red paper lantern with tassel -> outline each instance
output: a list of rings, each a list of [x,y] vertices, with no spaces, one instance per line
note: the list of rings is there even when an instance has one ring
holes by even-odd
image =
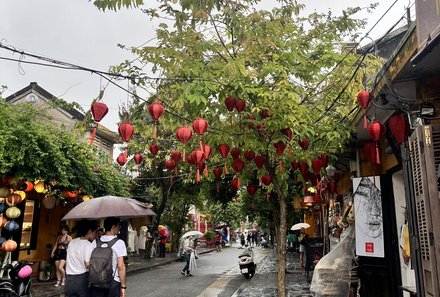
[[[265,175],[261,177],[261,182],[267,187],[273,182],[272,181],[272,176],[268,175]],[[266,195],[266,200],[269,201],[269,189],[267,188]]]
[[[232,168],[238,173],[239,173],[244,169],[245,165],[245,163],[240,159],[235,159],[232,163]]]
[[[192,133],[191,129],[186,126],[180,126],[176,131],[176,136],[179,141],[183,144],[187,143],[191,138],[192,137]],[[183,161],[185,161],[186,150],[184,148],[183,155]]]
[[[319,174],[322,167],[322,161],[318,158],[313,160],[312,161],[312,168],[315,174]]]
[[[307,150],[309,146],[310,143],[308,138],[306,137],[305,137],[300,141],[298,141],[298,143],[302,150]]]
[[[262,155],[257,155],[259,156],[255,156],[254,161],[257,167],[260,169],[263,167],[266,161],[266,156]]]
[[[299,165],[299,169],[305,181],[306,179],[307,181],[308,175],[309,177],[308,172],[309,166],[307,162],[308,161],[302,161]]]
[[[207,121],[202,118],[196,118],[198,119],[194,120],[192,125],[193,129],[198,135],[202,135],[206,132],[208,128],[208,124]]]
[[[159,146],[156,144],[151,144],[149,148],[150,152],[153,156],[157,155],[157,154],[159,150]]]
[[[220,144],[218,147],[218,149],[222,157],[222,158],[226,158],[229,153],[230,149],[229,145],[225,144]]]
[[[407,134],[408,129],[409,131],[409,126],[407,121],[405,117],[403,115],[399,114],[394,114],[388,121],[388,125],[391,132],[398,144],[400,144],[406,140]]]
[[[148,109],[149,113],[153,119],[155,121],[154,126],[153,138],[156,139],[157,137],[157,123],[159,119],[163,114],[164,110],[164,106],[160,103],[158,102],[154,102],[148,106]]]
[[[94,122],[99,123],[102,119],[108,112],[109,109],[108,108],[106,104],[102,102],[94,102],[91,106],[91,111],[93,118]],[[95,127],[92,132],[90,137],[89,144],[92,144],[94,140],[97,131],[97,127]]]
[[[258,185],[252,184],[248,184],[247,186],[247,190],[251,197],[251,205],[250,205],[253,210],[255,206],[254,203],[254,196],[256,192],[258,189]]]
[[[140,153],[136,153],[133,158],[134,161],[136,165],[140,165],[142,163],[143,159],[143,155]]]
[[[116,160],[117,162],[120,166],[124,166],[127,161],[127,158],[122,152],[117,158]]]
[[[208,160],[209,159],[212,152],[212,147],[206,144],[203,146],[204,158],[206,160]]]
[[[227,97],[226,97],[224,102],[228,111],[231,112],[235,107],[236,103],[236,99],[230,96],[229,96]]]
[[[278,155],[281,156],[284,152],[284,151],[287,146],[283,141],[279,141],[275,143],[274,146],[276,149]],[[279,160],[280,172],[284,171],[283,170],[283,167],[282,162],[283,161]]]
[[[230,185],[233,190],[237,191],[239,188],[239,183],[238,178],[234,178],[230,181]]]
[[[246,101],[242,99],[238,98],[237,98],[235,103],[235,107],[237,111],[238,112],[240,113],[244,111],[246,106]]]
[[[244,153],[244,158],[245,156],[246,160],[251,161],[253,160],[255,156],[255,152],[252,150],[246,150]]]
[[[216,188],[218,194],[219,191],[219,181],[221,178],[223,171],[224,170],[220,167],[215,167],[213,170],[214,175],[216,179],[216,184],[217,184]]]
[[[240,149],[236,148],[233,148],[230,152],[231,155],[234,160],[239,158],[241,153]]]
[[[281,129],[281,131],[289,140],[290,141],[292,139],[293,135],[293,133],[291,129],[289,128],[283,128],[285,129]]]
[[[169,170],[171,171],[174,170],[177,164],[175,160],[171,159],[169,159],[165,161],[165,167]]]
[[[378,146],[378,142],[380,139],[385,133],[386,129],[384,125],[379,121],[373,121],[368,127],[368,133],[373,140],[376,144],[376,163],[379,164],[380,164],[379,150]]]
[[[121,124],[118,129],[119,134],[124,142],[129,142],[135,130],[133,126],[130,122],[125,122]]]
[[[178,161],[179,162],[181,158],[181,152],[177,151],[172,151],[171,154],[171,159],[175,161],[176,165],[177,165]]]
[[[194,165],[196,164],[196,160],[193,158],[192,154],[189,154],[186,161],[189,163],[187,164]]]
[[[196,181],[198,184],[200,181],[200,168],[199,164],[203,161],[204,156],[204,152],[200,150],[196,150],[191,153],[191,156],[193,160],[194,160],[197,166]]]
[[[357,95],[357,99],[359,104],[362,109],[367,109],[370,102],[372,98],[372,94],[369,92],[364,90],[364,91],[359,92]],[[364,128],[367,128],[367,121],[366,114],[364,114]]]
[[[322,163],[322,167],[327,167],[329,162],[329,156],[326,154],[320,154],[318,158],[320,159]]]

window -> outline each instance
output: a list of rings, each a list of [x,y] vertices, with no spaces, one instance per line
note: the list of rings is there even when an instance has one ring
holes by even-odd
[[[24,217],[23,216],[22,232],[20,245],[20,249],[26,250],[27,249],[31,249],[33,244],[32,239],[36,240],[32,237],[37,237],[34,235],[35,236],[31,236],[36,233],[33,227],[34,219],[35,201],[31,200],[25,200]]]

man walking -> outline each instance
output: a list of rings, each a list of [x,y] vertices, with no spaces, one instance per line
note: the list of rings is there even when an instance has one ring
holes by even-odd
[[[95,240],[97,233],[98,225],[96,221],[92,221],[84,220],[77,223],[77,233],[79,237],[76,238],[71,241],[67,249],[66,266],[66,282],[64,290],[64,297],[90,297],[89,280],[89,274],[88,270],[90,263],[90,258],[93,248],[92,241]]]
[[[110,217],[104,220],[104,224],[105,234],[99,239],[98,243],[96,239],[93,243],[93,247],[97,247],[97,244],[102,244],[101,247],[104,247],[104,245],[111,246],[112,254],[111,263],[112,261],[113,278],[109,288],[105,288],[93,287],[93,283],[91,283],[92,287],[92,297],[126,297],[126,269],[124,261],[124,257],[127,253],[126,247],[124,241],[117,239],[117,234],[120,232],[120,218]],[[93,254],[91,260],[91,264],[93,267]],[[90,273],[93,274],[93,268]],[[113,240],[113,244],[109,243]]]

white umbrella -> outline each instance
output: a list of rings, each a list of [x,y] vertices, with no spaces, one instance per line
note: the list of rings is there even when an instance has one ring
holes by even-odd
[[[311,226],[307,223],[298,223],[296,224],[291,227],[291,230],[299,230],[303,228],[306,229],[310,227]]]
[[[133,199],[123,197],[111,196],[104,196],[102,197],[94,198],[81,203],[76,206],[65,215],[62,219],[63,220],[98,219],[109,217],[113,217],[130,218],[152,216],[156,215],[155,212],[148,208],[146,204]]]
[[[199,231],[193,230],[194,231],[189,231],[182,235],[181,238],[182,239],[186,238],[190,236],[195,236],[193,237],[198,238],[204,235],[203,233]]]

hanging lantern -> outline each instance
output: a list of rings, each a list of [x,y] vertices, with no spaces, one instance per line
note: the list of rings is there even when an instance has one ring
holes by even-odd
[[[94,102],[91,106],[91,112],[95,123],[99,123],[102,119],[108,112],[109,109],[108,109],[107,105],[102,102]],[[93,130],[90,137],[89,144],[92,144],[94,140],[97,130],[97,125]]]
[[[149,147],[150,153],[154,156],[156,156],[159,150],[159,146],[156,144],[151,144]]]
[[[235,107],[237,111],[238,112],[240,113],[244,111],[246,106],[246,101],[242,99],[238,98],[236,100]]]
[[[76,198],[78,193],[77,192],[73,192],[69,191],[66,189],[64,191],[63,189],[62,195],[63,197],[71,199],[75,199]]]
[[[206,160],[208,160],[209,159],[212,152],[212,147],[206,144],[203,146],[204,158]]]
[[[269,201],[269,188],[268,188],[269,186],[272,182],[272,176],[268,175],[265,175],[261,177],[261,181],[267,188],[266,195],[266,199],[268,203]]]
[[[293,160],[291,163],[292,168],[294,171],[298,169],[299,167],[299,162],[297,160]]]
[[[194,131],[200,136],[204,134],[207,130],[208,129],[208,125],[207,121],[202,118],[197,118],[199,119],[194,120],[192,126]],[[201,139],[200,142],[200,150],[203,151],[203,145]]]
[[[143,156],[142,154],[138,152],[138,153],[135,154],[133,158],[134,161],[136,165],[140,165],[141,164],[143,160]]]
[[[8,208],[5,213],[7,217],[11,219],[15,219],[19,217],[21,214],[21,213],[20,209],[14,206]]]
[[[289,128],[283,128],[285,129],[281,129],[281,131],[289,140],[290,141],[292,139],[293,135],[293,133],[291,129]]]
[[[198,165],[203,161],[204,156],[204,152],[200,150],[196,150],[191,153],[191,155],[192,159],[196,161],[194,162]],[[197,167],[196,180],[198,184],[200,181],[200,167],[199,166]]]
[[[380,164],[379,152],[378,143],[380,139],[385,133],[386,129],[384,125],[379,121],[374,121],[369,125],[368,129],[368,133],[373,140],[376,144],[376,163],[379,164]]]
[[[259,113],[260,117],[263,119],[270,117],[269,110],[267,109],[262,109]]]
[[[228,154],[229,154],[230,148],[227,144],[220,144],[218,147],[218,149],[222,157],[222,158],[226,159]],[[225,162],[224,169],[224,173],[227,174],[228,172],[227,168],[227,164]]]
[[[245,163],[240,159],[235,159],[232,163],[232,168],[238,173],[239,173],[244,169],[245,165]]]
[[[135,130],[133,125],[129,122],[124,122],[118,127],[118,131],[120,136],[124,142],[129,142]]]
[[[366,110],[372,98],[372,96],[370,92],[366,91],[362,91],[357,94],[357,99],[359,104],[362,109]],[[367,128],[367,123],[366,112],[365,110],[364,117],[364,128]]]
[[[193,157],[192,154],[189,154],[187,158],[187,160],[188,164],[193,165],[197,164],[196,163],[196,161]]]
[[[251,161],[253,160],[255,156],[255,152],[252,150],[247,150],[244,152],[244,156],[247,161]]]
[[[221,178],[221,177],[223,170],[221,167],[215,167],[213,170],[214,175],[216,179],[216,190],[218,194],[219,192],[219,181]]]
[[[13,221],[9,221],[4,227],[5,229],[11,233],[12,233],[18,230],[20,226],[17,222]]]
[[[51,194],[46,194],[42,201],[43,205],[46,209],[53,209],[56,205],[57,200],[55,196]]]
[[[236,104],[236,99],[230,96],[228,96],[227,98],[226,96],[225,102],[224,102],[228,111],[231,112],[234,108]]]
[[[45,185],[43,180],[36,180],[34,184],[34,188],[37,193],[42,193],[46,191]]]
[[[254,161],[257,167],[260,169],[263,167],[266,161],[266,156],[262,155],[257,155],[259,156],[255,156]]]
[[[248,184],[247,186],[247,190],[251,197],[251,202],[250,206],[252,210],[253,209],[255,208],[254,201],[254,196],[256,192],[258,189],[258,185],[252,184]]]
[[[308,172],[309,166],[307,162],[308,161],[302,161],[299,165],[299,169],[302,175],[304,180],[307,180],[308,176]]]
[[[6,210],[7,206],[7,204],[5,203],[0,203],[0,214],[1,214]]]
[[[309,146],[310,143],[308,138],[306,137],[304,137],[303,140],[299,141],[298,142],[298,143],[302,150],[307,150]]]
[[[376,162],[376,146],[374,142],[369,142],[363,145],[363,154],[364,156],[370,163],[375,164]]]
[[[312,168],[315,174],[319,174],[322,167],[322,161],[318,158],[313,160],[312,161]]]
[[[400,114],[394,114],[388,121],[388,125],[391,132],[398,144],[400,144],[405,141],[405,140],[407,136],[407,132],[409,128],[408,123],[404,116]]]
[[[274,146],[279,156],[283,155],[284,151],[287,146],[283,141],[279,141],[275,143]],[[283,167],[282,162],[283,161],[279,160],[280,172],[284,171],[283,170]]]
[[[92,196],[88,195],[84,195],[83,194],[82,199],[83,202],[88,201],[93,198]]]
[[[125,154],[121,153],[117,158],[116,160],[117,162],[121,167],[124,166],[127,161],[127,156],[126,158]]]
[[[239,158],[241,153],[240,149],[236,148],[233,148],[230,152],[231,155],[234,160]]]
[[[154,102],[148,106],[148,111],[155,123],[154,124],[153,138],[156,139],[157,137],[157,123],[159,119],[163,114],[164,110],[164,106],[160,103],[158,102]]]
[[[233,190],[238,191],[239,187],[239,182],[238,178],[234,178],[230,181],[230,185]]]
[[[170,171],[174,170],[176,167],[177,164],[174,159],[170,159],[165,161],[165,167]],[[170,178],[170,182],[173,183],[173,177],[171,174]]]
[[[27,181],[25,182],[25,186],[24,190],[25,192],[29,192],[33,190],[34,188],[34,186],[32,182]]]
[[[179,162],[181,158],[181,153],[178,151],[172,151],[171,154],[171,159],[175,161],[175,162],[177,166],[178,161]]]
[[[5,198],[9,196],[11,194],[11,190],[10,188],[6,186],[2,186],[1,188],[0,186],[0,196],[1,198]]]
[[[327,167],[327,166],[329,162],[329,156],[326,154],[322,154],[317,157],[320,159],[322,163],[322,167]]]
[[[13,240],[11,239],[4,241],[1,247],[5,252],[11,252],[15,251],[17,247],[17,243]]]
[[[176,136],[179,141],[183,144],[187,143],[191,138],[192,137],[192,133],[191,129],[186,126],[182,126],[176,130]],[[185,161],[185,159],[186,151],[184,147],[183,154],[183,161]]]

